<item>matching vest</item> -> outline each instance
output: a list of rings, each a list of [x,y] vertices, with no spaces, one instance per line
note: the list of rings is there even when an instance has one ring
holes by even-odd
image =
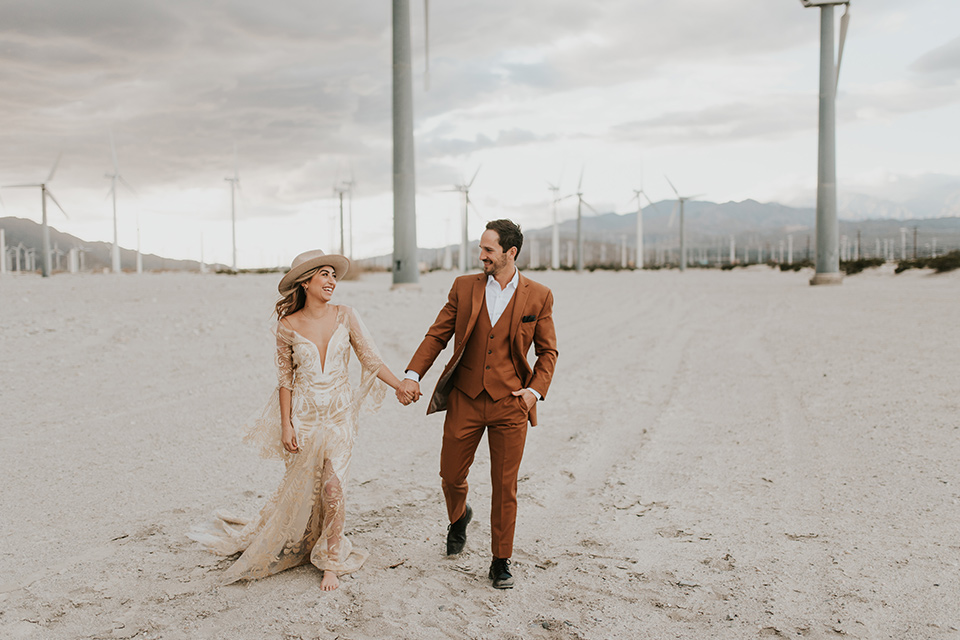
[[[517,297],[516,291],[495,326],[491,326],[485,295],[472,333],[465,346],[464,351],[453,378],[453,385],[474,400],[484,389],[495,402],[524,387],[511,357],[509,327]]]

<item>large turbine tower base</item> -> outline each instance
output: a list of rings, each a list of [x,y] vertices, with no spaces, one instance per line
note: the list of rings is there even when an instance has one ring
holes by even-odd
[[[393,288],[419,288],[419,269],[416,227],[413,116],[412,67],[411,56],[409,0],[392,0],[393,47],[393,162],[394,228],[394,243],[392,260]]]

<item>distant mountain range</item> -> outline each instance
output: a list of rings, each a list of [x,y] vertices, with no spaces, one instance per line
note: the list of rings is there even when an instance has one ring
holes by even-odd
[[[688,246],[692,252],[700,251],[723,255],[733,237],[737,248],[763,249],[767,256],[791,235],[796,254],[803,257],[807,247],[815,245],[815,209],[747,200],[719,204],[706,201],[688,201],[684,210]],[[907,228],[907,243],[912,249],[915,229],[919,254],[926,254],[935,242],[938,253],[960,248],[960,216],[911,217],[921,206],[859,196],[849,196],[839,207],[845,214],[840,221],[840,235],[851,245],[859,240],[863,253],[872,253],[878,243],[901,243],[902,229]],[[588,259],[598,262],[616,262],[622,242],[633,250],[636,230],[636,213],[622,214],[607,213],[583,217],[582,224]],[[645,251],[672,251],[678,244],[679,215],[674,200],[664,200],[643,209]],[[110,243],[89,242],[51,228],[51,245],[65,252],[72,247],[85,248],[85,268],[90,271],[108,268],[110,264]],[[40,250],[41,226],[31,220],[7,217],[0,219],[0,228],[5,228],[7,247],[23,246]],[[142,256],[146,270],[199,270],[199,262],[169,259],[150,254]],[[541,262],[545,262],[552,232],[549,227],[524,230],[527,247],[536,243]],[[945,188],[922,204],[940,203],[939,213],[960,210],[960,193]],[[576,219],[566,219],[559,227],[564,261],[576,236]],[[438,265],[446,248],[420,249],[420,260],[429,265]],[[135,270],[135,251],[121,249],[121,261],[123,270]],[[385,255],[360,261],[370,266],[389,267],[391,256]],[[535,249],[522,251],[521,265],[525,264]],[[459,245],[450,245],[455,265]]]
[[[66,252],[75,247],[83,249],[82,261],[84,271],[98,271],[111,268],[111,243],[86,241],[50,227],[51,250],[62,252],[59,261],[61,270],[67,270]],[[14,217],[0,218],[0,226],[5,232],[5,241],[8,248],[8,269],[13,267],[12,249],[21,245],[26,249],[36,250],[38,270],[42,243],[42,226],[31,220]],[[199,271],[199,265],[197,261],[169,259],[152,254],[142,254],[143,270],[154,271],[160,270]],[[121,269],[132,271],[136,269],[136,251],[121,248]],[[57,253],[53,258],[54,271],[57,271]],[[223,265],[208,265],[212,270]]]

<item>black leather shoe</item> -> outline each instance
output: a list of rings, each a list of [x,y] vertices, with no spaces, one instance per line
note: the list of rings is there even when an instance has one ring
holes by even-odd
[[[488,576],[493,580],[493,587],[497,589],[508,589],[514,587],[514,579],[509,569],[510,561],[509,559],[494,558],[491,565]]]
[[[446,543],[447,547],[446,551],[447,555],[454,555],[458,554],[463,550],[466,540],[466,531],[468,523],[471,521],[473,513],[471,507],[467,505],[463,516],[455,522],[449,525]]]

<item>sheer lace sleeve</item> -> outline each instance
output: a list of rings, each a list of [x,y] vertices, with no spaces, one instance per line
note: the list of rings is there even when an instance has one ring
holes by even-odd
[[[378,350],[369,332],[355,310],[347,307],[346,312],[348,321],[350,340],[352,347],[365,371],[368,371],[376,375],[383,363]]]
[[[377,378],[383,361],[371,335],[354,309],[347,307],[345,311],[351,345],[360,362],[362,367],[360,384],[355,393],[355,409],[359,410],[362,404],[369,411],[376,411],[380,406],[386,394],[387,385]]]
[[[282,323],[278,322],[275,329],[276,341],[276,361],[278,380],[278,387],[282,387],[293,391],[293,386],[294,374],[293,351],[292,346],[294,337],[293,332],[285,327]]]
[[[278,390],[282,387],[293,391],[295,372],[295,366],[293,360],[293,349],[294,333],[279,322],[271,329],[276,338],[276,353],[275,358],[278,377],[278,385],[260,412],[251,416],[244,429],[243,441],[256,449],[261,457],[268,459],[282,460],[288,464],[293,461],[293,455],[285,450],[280,439],[281,427],[281,415]],[[292,404],[292,414],[296,416],[296,406],[300,399],[297,393],[293,393]],[[294,429],[298,424],[294,422]]]

